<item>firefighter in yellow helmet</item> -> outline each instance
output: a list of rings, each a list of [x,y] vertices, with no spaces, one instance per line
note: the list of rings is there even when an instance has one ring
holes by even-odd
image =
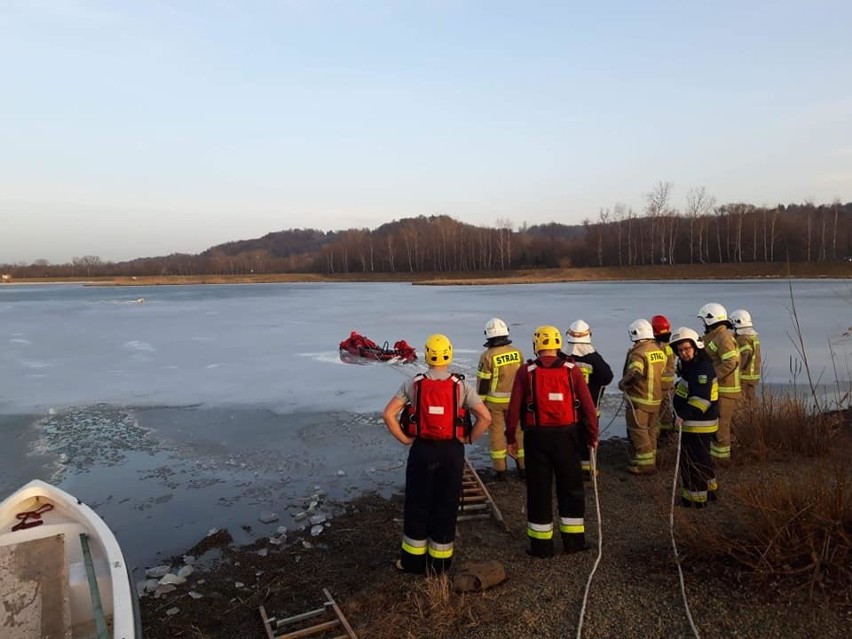
[[[711,453],[717,465],[722,466],[730,464],[731,454],[733,416],[736,412],[741,398],[740,371],[740,352],[734,336],[731,330],[732,324],[728,317],[725,307],[717,303],[708,303],[701,307],[697,315],[704,324],[705,331],[703,339],[707,353],[713,362],[717,377],[719,396],[719,425],[715,440],[711,446]]]
[[[492,419],[489,412],[473,388],[459,375],[447,369],[453,358],[453,347],[447,336],[436,334],[427,338],[424,349],[427,371],[405,381],[384,408],[383,419],[390,433],[405,446],[411,446],[407,461],[402,550],[396,565],[399,570],[420,574],[446,571],[452,564],[457,512],[461,493],[464,461],[464,443],[471,443],[487,430]],[[464,418],[467,410],[477,418],[472,427]]]
[[[752,405],[756,400],[756,387],[760,383],[761,367],[761,350],[758,332],[754,328],[752,318],[749,312],[743,308],[732,312],[730,316],[739,349],[740,359],[740,374],[742,393],[742,399]]]
[[[477,390],[491,414],[492,420],[489,432],[490,454],[493,468],[499,481],[506,481],[507,459],[507,444],[505,436],[506,424],[505,418],[516,373],[524,361],[521,351],[512,345],[507,324],[502,319],[494,317],[487,321],[484,331],[486,338],[485,349],[480,358],[477,373],[478,386]],[[523,439],[521,434],[517,437],[518,446],[516,456],[518,478],[525,479],[525,469]]]
[[[634,451],[634,455],[627,469],[633,475],[648,475],[656,472],[656,425],[662,399],[662,378],[668,358],[655,342],[651,323],[644,319],[638,319],[629,325],[628,334],[633,343],[626,356],[622,377],[617,386],[624,394],[628,404],[626,415],[628,435]]]
[[[587,446],[597,449],[598,423],[595,405],[580,368],[560,353],[562,339],[560,329],[547,325],[536,328],[533,338],[533,346],[536,357],[521,367],[515,378],[507,418],[507,438],[510,451],[517,447],[516,432],[519,424],[524,431],[527,469],[527,533],[530,543],[529,554],[539,557],[554,556],[552,501],[552,487],[555,479],[560,531],[564,552],[570,553],[586,550],[584,519],[584,491],[582,478],[579,428],[585,428]]]

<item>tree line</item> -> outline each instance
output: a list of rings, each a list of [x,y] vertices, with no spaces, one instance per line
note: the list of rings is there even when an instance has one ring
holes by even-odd
[[[544,224],[515,228],[509,220],[500,220],[492,227],[469,225],[445,215],[420,216],[389,222],[373,230],[364,228],[325,232],[311,229],[294,229],[270,233],[260,238],[217,245],[199,254],[176,254],[117,262],[104,261],[96,256],[75,257],[69,264],[51,264],[45,259],[29,264],[0,264],[0,272],[16,278],[128,276],[232,275],[286,273],[357,274],[448,272],[488,272],[534,268],[579,267],[626,267],[655,264],[702,264],[760,262],[825,262],[852,257],[852,203],[813,204],[809,203],[760,207],[739,202],[720,205],[702,187],[690,190],[681,209],[672,204],[672,184],[660,181],[647,195],[645,208],[641,212],[620,204],[600,210],[595,220],[586,219],[582,225]]]

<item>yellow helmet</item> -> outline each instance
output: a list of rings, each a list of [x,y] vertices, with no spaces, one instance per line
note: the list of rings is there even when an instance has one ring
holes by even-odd
[[[439,334],[435,334],[427,338],[424,349],[427,364],[434,366],[445,366],[450,364],[453,359],[453,348],[451,342],[445,335]]]
[[[561,348],[562,342],[561,331],[557,327],[549,325],[543,325],[536,329],[533,336],[533,344],[534,352],[537,353],[540,351],[553,349],[557,350]]]

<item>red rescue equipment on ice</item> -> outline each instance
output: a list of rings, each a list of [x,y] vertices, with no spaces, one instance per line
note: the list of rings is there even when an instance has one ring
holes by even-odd
[[[364,361],[391,361],[405,363],[413,362],[417,360],[416,350],[404,340],[397,340],[391,349],[386,341],[381,347],[368,338],[353,330],[349,337],[339,344],[339,354],[342,361],[349,363],[364,363]]]

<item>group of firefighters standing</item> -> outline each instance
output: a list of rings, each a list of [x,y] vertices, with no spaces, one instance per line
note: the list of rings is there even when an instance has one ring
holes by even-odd
[[[507,323],[496,316],[485,323],[485,349],[479,360],[476,389],[447,367],[453,362],[453,347],[446,335],[430,335],[424,349],[428,370],[403,383],[384,409],[383,418],[391,434],[410,449],[406,471],[403,543],[397,568],[410,573],[443,572],[451,566],[464,461],[464,443],[471,443],[488,430],[491,462],[497,481],[507,481],[508,457],[514,460],[518,477],[526,482],[528,554],[546,558],[554,555],[552,489],[555,482],[559,529],[564,553],[586,550],[584,519],[585,501],[583,481],[591,478],[591,452],[597,449],[599,408],[604,388],[614,380],[612,369],[592,344],[590,327],[583,319],[571,323],[564,335],[552,324],[535,328],[532,341],[534,358],[526,360],[510,338]],[[704,336],[685,326],[674,330],[664,315],[634,321],[627,330],[631,342],[617,388],[623,393],[632,456],[627,471],[636,476],[656,473],[657,446],[673,430],[682,431],[680,468],[681,506],[701,507],[719,495],[715,467],[731,462],[731,425],[742,398],[753,402],[760,377],[760,343],[748,311],[738,310],[729,315],[720,303],[708,303],[697,312],[704,326]]]

